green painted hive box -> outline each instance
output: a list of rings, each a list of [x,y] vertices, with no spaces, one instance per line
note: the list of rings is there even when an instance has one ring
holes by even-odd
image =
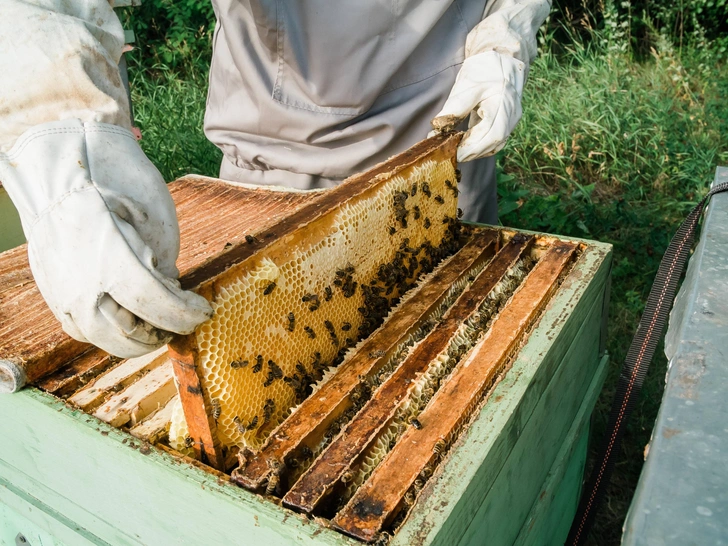
[[[125,363],[110,365],[108,358],[103,371],[93,378],[93,365],[71,361],[66,368],[16,393],[0,396],[0,544],[60,545],[111,544],[175,545],[180,544],[363,544],[338,531],[327,518],[304,515],[285,506],[280,499],[243,489],[229,476],[165,446],[169,423],[152,431],[151,421],[168,419],[176,393],[165,387],[171,380],[162,373],[148,400],[154,407],[137,406],[122,417],[104,418],[110,402],[137,381],[149,381],[156,371],[149,358],[131,381],[120,372]],[[604,342],[611,253],[611,246],[583,240],[574,242],[580,249],[515,352],[509,355],[509,367],[474,411],[468,425],[451,446],[389,543],[394,545],[427,544],[563,544],[581,491],[591,413],[607,370]],[[482,227],[474,232],[491,232],[500,250],[525,233]],[[172,194],[178,197],[186,185],[220,186],[221,182],[189,177],[173,183]],[[116,373],[118,382],[85,406],[79,400]],[[191,243],[186,243],[184,209],[180,207],[184,254]],[[555,244],[568,240],[535,234],[539,240]],[[224,237],[218,241],[205,238],[206,244],[225,244]],[[87,361],[103,357],[85,355]],[[85,365],[86,375],[77,372]]]

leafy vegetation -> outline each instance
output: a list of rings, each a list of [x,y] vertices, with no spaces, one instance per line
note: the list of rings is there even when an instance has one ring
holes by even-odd
[[[614,244],[614,261],[608,349],[612,357],[610,377],[597,405],[594,430],[597,440],[604,429],[619,368],[633,334],[660,259],[675,228],[693,204],[706,193],[717,165],[728,164],[728,71],[728,0],[698,0],[676,3],[665,0],[610,1],[598,0],[554,0],[554,9],[540,40],[541,56],[532,66],[524,100],[524,116],[499,159],[499,209],[503,225],[594,239]],[[169,180],[188,172],[216,176],[222,154],[204,138],[202,131],[213,14],[208,0],[146,0],[141,10],[126,14],[140,41],[130,63],[137,122],[143,131],[142,147]],[[659,350],[624,440],[623,453],[593,534],[593,544],[607,545],[620,543],[621,527],[637,481],[662,393],[666,363]]]

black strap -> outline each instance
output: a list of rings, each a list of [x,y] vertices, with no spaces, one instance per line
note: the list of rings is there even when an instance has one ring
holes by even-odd
[[[604,496],[617,458],[628,419],[635,405],[659,340],[662,338],[679,280],[692,247],[698,222],[707,201],[712,195],[728,190],[728,183],[722,183],[711,190],[694,208],[680,226],[670,243],[662,259],[636,332],[631,344],[621,371],[608,425],[603,444],[589,480],[583,493],[565,545],[572,546],[583,545],[594,522],[595,515]]]

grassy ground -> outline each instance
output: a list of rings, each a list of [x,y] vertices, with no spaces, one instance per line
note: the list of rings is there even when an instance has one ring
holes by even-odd
[[[608,349],[612,357],[610,378],[596,408],[595,427],[597,437],[604,429],[619,368],[636,325],[660,259],[674,229],[693,204],[706,192],[717,164],[728,164],[728,68],[711,58],[709,49],[684,49],[678,54],[665,40],[658,41],[651,58],[636,63],[623,49],[596,36],[586,47],[575,44],[551,44],[545,49],[561,51],[557,54],[544,53],[532,67],[524,103],[524,116],[500,159],[499,191],[502,224],[510,226],[589,238],[612,243],[615,249]],[[168,180],[189,172],[216,176],[222,154],[204,138],[201,130],[207,85],[204,59],[197,59],[184,70],[184,78],[165,70],[132,73],[136,116],[143,133],[142,146]],[[665,376],[665,357],[658,356],[647,378],[640,403],[633,416],[624,441],[623,454],[592,536],[594,545],[619,544],[622,524],[641,468],[644,453],[659,405]]]

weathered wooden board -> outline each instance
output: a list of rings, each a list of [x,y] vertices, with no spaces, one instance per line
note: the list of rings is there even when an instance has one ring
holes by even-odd
[[[167,360],[167,351],[166,346],[141,357],[129,359],[120,364],[106,373],[91,384],[76,392],[69,398],[69,402],[87,412],[93,411],[113,392],[117,392],[123,387],[129,386],[143,375],[160,366]]]
[[[168,434],[169,430],[174,406],[178,401],[178,396],[174,395],[164,406],[130,429],[130,434],[142,440],[155,444]]]

